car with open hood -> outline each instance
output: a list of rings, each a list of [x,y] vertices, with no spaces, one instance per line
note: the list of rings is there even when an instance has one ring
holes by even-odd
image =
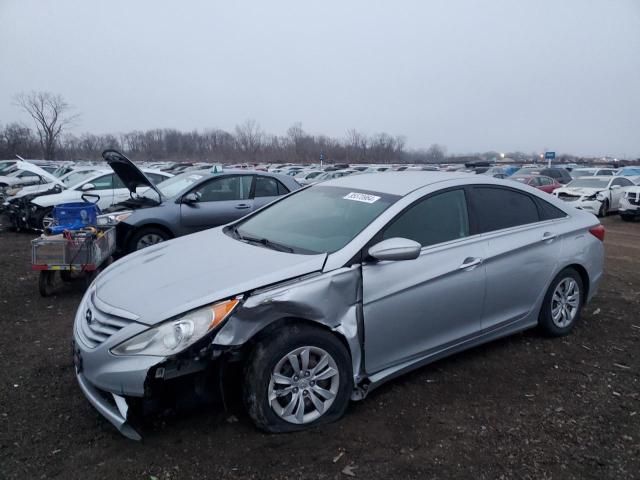
[[[131,187],[139,195],[149,188],[149,184],[154,185],[174,176],[162,171],[149,169],[137,170],[144,178],[144,182],[138,184],[133,180],[127,177],[122,177],[120,171],[109,164],[110,168],[103,168],[97,169],[90,175],[79,174],[72,178],[78,181],[68,186],[61,182],[60,191],[54,190],[53,192],[32,197],[24,207],[28,214],[26,221],[29,228],[44,229],[48,227],[53,220],[51,214],[55,206],[64,203],[87,201],[97,204],[100,210],[104,210],[129,198],[131,194]]]
[[[278,198],[300,188],[292,176],[249,170],[226,170],[217,164],[206,170],[189,170],[155,186],[128,158],[116,151],[106,151],[103,155],[106,160],[130,188],[130,198],[111,208],[103,215],[98,218],[98,223],[104,225],[116,225],[117,246],[120,252],[129,253],[169,239],[225,224],[238,219]],[[141,193],[134,190],[144,186],[150,187]]]
[[[610,212],[618,210],[626,188],[635,185],[632,181],[625,177],[604,175],[606,176],[592,176],[576,178],[564,187],[554,190],[553,194],[562,200],[570,204],[576,208],[590,212],[600,217],[604,217]]]
[[[247,413],[259,428],[272,432],[294,431],[335,420],[343,414],[350,399],[361,400],[385,381],[445,356],[536,325],[551,336],[567,335],[579,320],[581,308],[596,292],[603,273],[604,229],[597,218],[534,188],[485,176],[438,172],[390,172],[343,177],[300,189],[231,224],[156,244],[115,262],[96,278],[80,302],[73,327],[75,372],[81,391],[99,412],[129,438],[140,439],[135,419],[142,413],[188,394],[198,396],[224,388],[228,379],[240,381]]]

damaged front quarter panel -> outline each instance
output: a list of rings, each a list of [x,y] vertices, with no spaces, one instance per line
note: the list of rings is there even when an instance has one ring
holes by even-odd
[[[229,319],[213,340],[213,347],[238,347],[244,345],[265,328],[276,322],[287,319],[294,319],[312,322],[328,327],[346,341],[351,355],[355,389],[352,395],[353,400],[362,399],[366,393],[365,376],[363,368],[363,354],[362,295],[361,268],[360,264],[328,272],[312,274],[251,292],[241,307]]]

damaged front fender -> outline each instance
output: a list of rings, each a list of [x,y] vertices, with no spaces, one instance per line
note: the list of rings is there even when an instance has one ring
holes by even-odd
[[[285,319],[297,319],[316,323],[329,328],[344,339],[349,348],[352,362],[355,389],[352,399],[361,399],[365,395],[362,386],[365,376],[363,364],[362,284],[361,265],[354,265],[329,272],[309,275],[281,284],[251,292],[246,300],[217,334],[212,342],[214,346],[226,347],[243,346],[264,329],[275,322]]]

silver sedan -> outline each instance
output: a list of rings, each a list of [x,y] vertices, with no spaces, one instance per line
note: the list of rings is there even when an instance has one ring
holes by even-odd
[[[83,393],[99,412],[130,438],[141,438],[131,424],[135,405],[159,398],[172,388],[183,394],[186,378],[196,385],[217,385],[214,374],[234,368],[242,382],[246,409],[257,426],[271,432],[292,431],[334,420],[343,414],[350,400],[359,400],[387,380],[451,354],[535,326],[551,337],[569,334],[579,320],[582,306],[595,294],[602,277],[604,230],[597,218],[533,188],[484,176],[437,172],[392,172],[345,177],[299,190],[231,224],[162,243],[133,254],[107,268],[87,291],[77,311],[74,328],[76,375]]]

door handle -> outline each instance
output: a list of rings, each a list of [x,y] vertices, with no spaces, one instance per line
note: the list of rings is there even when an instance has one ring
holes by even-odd
[[[237,209],[247,209],[251,207],[250,205],[246,204],[239,204],[234,207]]]
[[[543,238],[542,241],[550,243],[551,242],[556,239],[557,235],[550,232],[546,232],[543,234]]]
[[[462,270],[472,269],[482,263],[483,259],[481,258],[467,257],[463,262],[458,268]]]

